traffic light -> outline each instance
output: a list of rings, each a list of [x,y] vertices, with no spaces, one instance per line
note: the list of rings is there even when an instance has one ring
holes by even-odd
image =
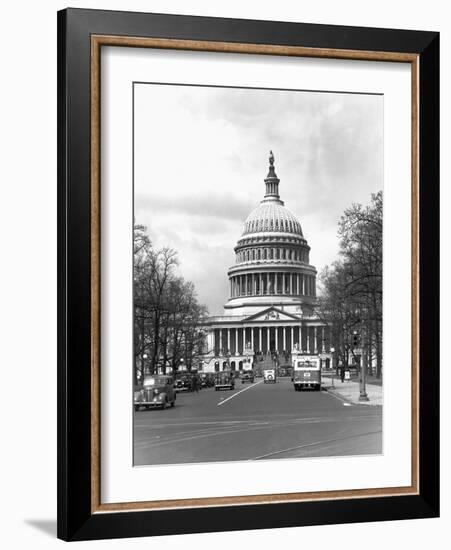
[[[359,347],[360,341],[359,333],[356,331],[354,331],[352,337],[352,344],[354,348],[355,348]]]

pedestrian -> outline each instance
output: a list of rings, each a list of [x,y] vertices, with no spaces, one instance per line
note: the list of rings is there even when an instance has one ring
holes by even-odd
[[[345,367],[343,364],[340,371],[340,374],[341,382],[344,383],[345,373]]]
[[[198,393],[199,389],[198,388],[198,382],[197,377],[196,375],[192,377],[192,391]]]

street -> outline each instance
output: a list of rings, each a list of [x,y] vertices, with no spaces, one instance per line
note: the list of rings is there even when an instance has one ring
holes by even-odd
[[[382,452],[382,408],[350,404],[324,391],[319,392],[311,391],[295,392],[290,378],[279,378],[276,384],[264,384],[262,379],[257,378],[254,384],[242,384],[238,379],[233,391],[216,391],[212,388],[203,389],[196,393],[178,393],[175,407],[162,410],[144,410],[134,413],[134,465],[167,464],[224,461],[239,461],[287,458],[377,454]]]

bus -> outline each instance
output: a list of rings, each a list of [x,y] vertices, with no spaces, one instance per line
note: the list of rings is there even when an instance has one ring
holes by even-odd
[[[299,391],[306,388],[314,389],[320,392],[321,386],[321,376],[320,359],[317,357],[299,357],[294,360],[293,382],[295,391]]]

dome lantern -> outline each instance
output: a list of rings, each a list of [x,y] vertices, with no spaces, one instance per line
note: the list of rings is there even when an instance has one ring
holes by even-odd
[[[279,201],[280,199],[278,187],[280,181],[275,172],[274,161],[274,155],[272,151],[270,151],[269,162],[269,169],[266,179],[265,177],[266,191],[264,201],[268,201],[273,200]]]

